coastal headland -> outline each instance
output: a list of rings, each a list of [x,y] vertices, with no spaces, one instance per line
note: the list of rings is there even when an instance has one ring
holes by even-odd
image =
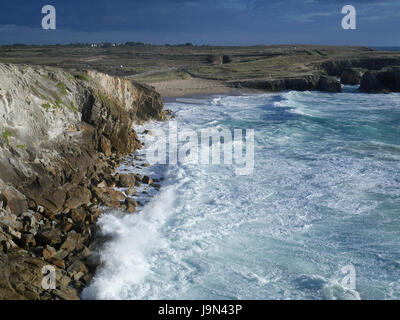
[[[339,77],[343,84],[360,84],[362,75],[367,71],[377,71],[387,67],[400,66],[400,52],[375,50],[367,47],[349,46],[288,45],[229,47],[182,45],[168,45],[162,46],[127,43],[129,44],[112,47],[91,47],[79,44],[66,46],[0,46],[0,62],[18,64],[43,65],[62,68],[73,72],[90,69],[151,85],[164,97],[172,97],[201,94],[216,94],[220,93],[297,90],[319,90],[335,92],[341,91]]]
[[[116,174],[115,169],[142,145],[133,125],[154,120],[168,120],[169,114],[163,107],[163,98],[200,94],[256,92],[274,92],[287,90],[340,92],[342,84],[360,85],[360,90],[370,93],[384,93],[400,91],[400,53],[379,51],[364,47],[351,47],[296,45],[236,47],[182,46],[159,46],[137,45],[106,48],[74,46],[0,46],[0,299],[79,299],[79,293],[91,280],[99,264],[96,254],[96,222],[103,208],[117,208],[132,215],[140,204],[134,200],[135,188],[141,184],[158,186],[152,177],[129,174]],[[49,291],[43,284],[43,271],[49,265],[56,269],[56,287]],[[114,187],[124,188],[125,192],[117,191]],[[144,167],[143,159],[136,159]]]

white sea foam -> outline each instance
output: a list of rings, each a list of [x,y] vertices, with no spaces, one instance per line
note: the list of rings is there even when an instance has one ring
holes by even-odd
[[[105,214],[99,221],[105,233],[114,236],[101,253],[104,265],[84,293],[83,298],[115,299],[343,299],[400,298],[398,240],[400,224],[400,173],[399,148],[400,95],[374,96],[356,93],[354,89],[345,87],[342,94],[306,92],[241,96],[219,96],[206,99],[170,103],[166,106],[176,113],[179,127],[197,130],[207,127],[227,126],[232,129],[242,128],[256,130],[255,169],[252,176],[237,177],[229,166],[207,166],[195,165],[155,166],[145,169],[147,174],[166,176],[161,192],[136,215]],[[353,265],[356,271],[356,290],[346,289],[342,284],[340,271],[342,265]],[[150,124],[149,129],[168,128],[166,123]],[[125,166],[121,168],[124,172],[138,170]],[[151,138],[145,135],[146,147],[151,144]]]

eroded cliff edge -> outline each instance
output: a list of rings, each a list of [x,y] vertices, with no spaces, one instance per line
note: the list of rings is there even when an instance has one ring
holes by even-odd
[[[94,71],[71,74],[56,68],[0,64],[0,299],[77,299],[79,291],[89,282],[96,266],[90,246],[94,238],[96,218],[100,215],[99,205],[118,206],[125,200],[122,194],[110,188],[115,184],[123,183],[130,187],[135,184],[135,177],[126,177],[119,182],[113,171],[125,154],[131,153],[142,146],[132,126],[136,122],[166,119],[161,96],[150,87]],[[57,269],[57,289],[45,291],[42,286],[42,267],[50,264]],[[135,203],[129,202],[123,207],[134,212]]]

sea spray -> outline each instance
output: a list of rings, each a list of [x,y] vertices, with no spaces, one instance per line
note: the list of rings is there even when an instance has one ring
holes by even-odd
[[[82,296],[85,299],[129,299],[133,294],[130,289],[134,284],[142,283],[151,271],[148,261],[149,255],[153,254],[153,250],[162,248],[166,243],[158,229],[163,226],[169,214],[171,214],[175,195],[171,187],[167,187],[158,195],[138,214],[132,214],[121,216],[111,212],[105,214],[100,218],[99,223],[103,234],[107,236],[111,236],[112,240],[107,243],[104,249],[101,253],[101,261],[103,265],[100,272],[95,277],[90,286],[83,291]]]
[[[400,144],[400,94],[374,96],[358,93],[355,88],[345,87],[342,93],[301,92],[240,96],[227,96],[170,103],[166,106],[174,111],[182,128],[197,131],[209,126],[233,128],[255,128],[254,173],[246,176],[237,176],[230,166],[216,166],[204,164],[185,164],[167,165],[159,168],[166,171],[166,184],[159,195],[134,216],[119,217],[115,215],[104,216],[101,221],[104,231],[115,236],[102,253],[104,265],[84,293],[84,298],[158,299],[400,299],[398,242],[400,226]],[[148,129],[167,128],[167,123],[152,123]],[[153,166],[147,169],[157,171],[159,167]],[[151,141],[146,141],[146,147],[151,147]],[[347,288],[348,276],[352,286]],[[355,270],[346,274],[341,270]]]

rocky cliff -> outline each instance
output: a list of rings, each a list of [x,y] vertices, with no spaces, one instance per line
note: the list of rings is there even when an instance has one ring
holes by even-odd
[[[235,81],[229,82],[229,85],[236,88],[247,88],[272,92],[278,92],[288,90],[304,91],[313,90],[323,91],[330,92],[340,92],[342,91],[340,82],[337,78],[319,74],[314,75],[305,75],[301,77],[295,77],[276,79],[265,79],[251,80]]]
[[[88,283],[95,268],[90,247],[94,237],[96,219],[100,213],[99,205],[121,206],[133,213],[135,204],[130,201],[124,202],[124,195],[115,191],[111,187],[117,184],[132,187],[140,177],[121,177],[113,174],[123,155],[142,147],[132,127],[134,123],[153,119],[160,120],[166,119],[161,96],[150,87],[94,71],[71,74],[55,68],[0,64],[0,299],[77,299],[79,290]],[[53,265],[57,270],[57,289],[44,291],[41,284],[44,265]]]
[[[360,87],[360,91],[368,93],[383,93],[400,92],[400,67],[395,67],[391,68],[386,68],[379,71],[369,71],[365,73],[361,79]]]

